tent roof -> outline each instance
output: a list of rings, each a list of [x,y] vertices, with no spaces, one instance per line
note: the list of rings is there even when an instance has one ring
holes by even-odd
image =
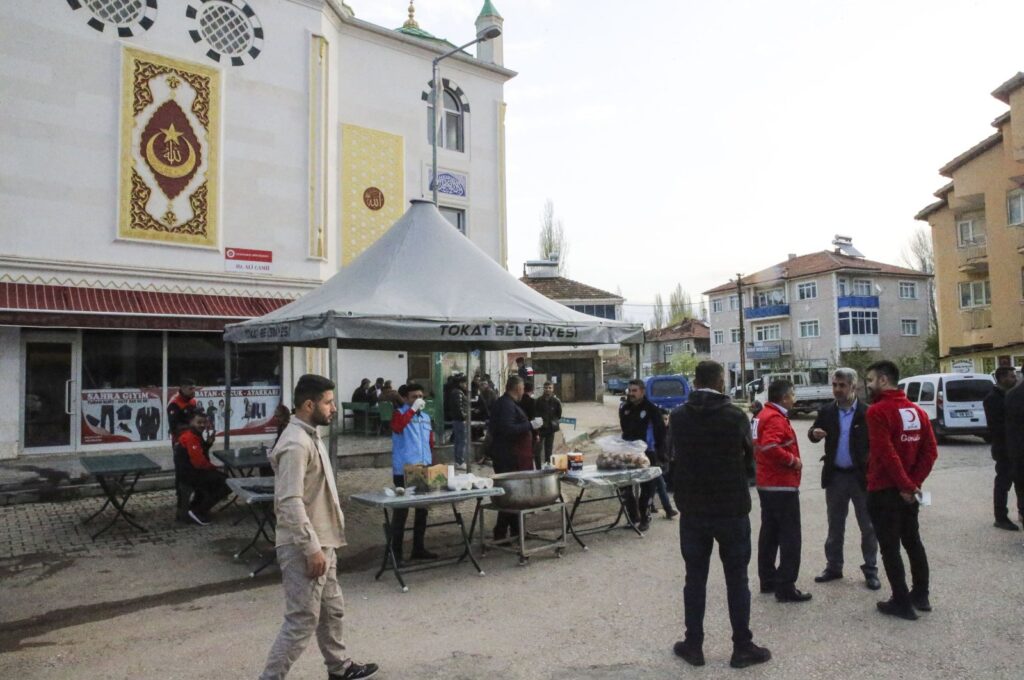
[[[505,270],[453,227],[430,201],[413,200],[410,209],[373,245],[324,284],[291,303],[264,316],[225,327],[225,341],[239,343],[322,346],[333,336],[342,348],[454,351],[521,348],[533,346],[638,343],[643,341],[642,325],[602,319],[579,313],[536,292]]]

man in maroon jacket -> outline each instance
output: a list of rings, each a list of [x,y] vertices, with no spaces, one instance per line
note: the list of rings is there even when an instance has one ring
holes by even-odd
[[[931,470],[937,457],[936,441],[928,417],[898,389],[899,371],[892,361],[879,361],[868,367],[866,390],[872,403],[867,412],[870,451],[867,474],[868,508],[877,536],[884,566],[892,591],[891,599],[877,603],[881,613],[911,620],[918,618],[915,610],[930,611],[929,592],[929,569],[926,552],[920,537],[918,516],[921,487]],[[900,548],[901,542],[909,558],[913,588],[908,589]]]

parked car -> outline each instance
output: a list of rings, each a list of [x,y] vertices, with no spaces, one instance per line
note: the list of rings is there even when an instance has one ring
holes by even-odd
[[[646,396],[653,403],[665,411],[670,411],[686,401],[691,391],[690,385],[686,377],[681,375],[661,375],[648,377],[645,382]]]
[[[756,395],[766,392],[767,386],[773,381],[779,379],[788,380],[794,384],[796,398],[793,408],[789,410],[792,415],[815,412],[821,407],[834,400],[830,384],[813,384],[810,372],[795,371],[797,372],[781,372],[766,374],[754,381],[752,390]]]
[[[976,435],[988,441],[988,429],[982,401],[995,388],[992,375],[971,373],[943,373],[908,377],[901,380],[898,385],[906,394],[909,400],[919,406],[928,416],[936,436],[955,435]]]
[[[629,379],[617,377],[607,378],[606,385],[606,391],[612,394],[624,394],[628,387]]]

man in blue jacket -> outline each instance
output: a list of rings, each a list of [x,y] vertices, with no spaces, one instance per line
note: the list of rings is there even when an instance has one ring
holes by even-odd
[[[393,482],[396,487],[405,487],[404,465],[429,465],[433,464],[433,430],[430,416],[423,411],[426,405],[423,388],[415,383],[405,384],[404,404],[394,412],[391,421],[393,452]],[[436,559],[438,555],[426,550],[424,540],[428,513],[427,508],[416,508],[414,518],[412,559]],[[408,512],[407,507],[393,510],[392,521],[392,548],[396,559],[400,564],[403,559],[403,541]]]

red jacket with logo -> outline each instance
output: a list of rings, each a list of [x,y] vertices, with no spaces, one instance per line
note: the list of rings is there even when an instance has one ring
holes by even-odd
[[[798,488],[801,480],[801,471],[795,467],[800,457],[798,440],[789,420],[776,404],[769,402],[752,421],[752,436],[755,448],[756,470],[756,483],[759,488],[784,487]]]
[[[894,389],[880,392],[867,412],[867,420],[870,449],[867,472],[868,492],[894,488],[905,493],[912,493],[921,486],[929,474],[937,457],[937,445],[929,420],[923,411],[907,399],[903,390]]]
[[[194,430],[190,428],[181,433],[176,444],[179,449],[183,450],[187,458],[187,464],[197,470],[215,470],[218,468],[210,462],[209,451],[210,445]]]

